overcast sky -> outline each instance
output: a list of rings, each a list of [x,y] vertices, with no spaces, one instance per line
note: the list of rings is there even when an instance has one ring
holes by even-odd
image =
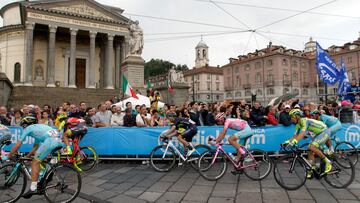
[[[153,58],[168,60],[176,64],[186,64],[190,67],[194,67],[195,53],[195,47],[200,40],[200,36],[204,35],[203,39],[209,47],[210,66],[225,65],[230,57],[234,57],[266,47],[270,40],[277,45],[282,45],[288,48],[303,50],[305,44],[311,36],[326,48],[332,45],[342,45],[347,42],[353,41],[359,37],[360,25],[359,0],[271,0],[216,0],[212,1],[206,0],[96,0],[100,3],[118,7],[124,9],[124,15],[134,20],[139,20],[141,26],[144,30],[145,43],[142,57],[146,60]],[[172,19],[182,21],[196,22],[200,24],[161,20],[147,17],[133,16],[132,14]],[[0,0],[1,7],[15,0]],[[294,15],[296,16],[277,23],[272,23]],[[256,30],[256,32],[243,32],[243,30]],[[308,12],[302,13],[300,11],[307,11],[312,8],[316,8]]]

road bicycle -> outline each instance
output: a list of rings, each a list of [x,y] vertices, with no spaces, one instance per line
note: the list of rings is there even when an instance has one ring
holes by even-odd
[[[281,157],[275,162],[273,171],[275,179],[278,184],[285,189],[290,190],[294,190],[298,189],[306,183],[308,173],[313,173],[313,176],[317,179],[323,178],[328,184],[335,188],[345,188],[350,185],[353,181],[355,176],[355,168],[351,160],[347,160],[347,164],[351,167],[344,167],[341,163],[345,161],[345,159],[334,156],[327,156],[332,163],[332,169],[328,174],[323,174],[321,168],[323,168],[323,161],[321,166],[312,167],[308,160],[305,158],[303,153],[304,149],[302,149],[295,145],[289,148],[281,144],[281,150],[290,153]]]
[[[226,173],[228,165],[228,159],[233,166],[235,170],[233,174],[243,173],[250,179],[258,181],[263,179],[267,177],[270,173],[273,165],[272,161],[266,152],[262,150],[257,149],[249,150],[243,146],[242,148],[246,153],[239,159],[235,158],[235,161],[226,151],[223,147],[224,143],[220,143],[218,144],[214,143],[214,138],[210,138],[209,142],[211,145],[216,147],[216,150],[212,149],[207,151],[202,154],[198,163],[199,172],[201,176],[208,180],[213,181],[220,179]],[[250,137],[246,138],[249,139]]]
[[[352,144],[348,142],[344,141],[341,141],[340,138],[335,135],[331,138],[332,143],[335,147],[334,148],[334,153],[338,155],[338,158],[342,158],[346,161],[344,162],[340,162],[340,164],[345,164],[342,166],[347,167],[352,167],[349,165],[345,165],[347,164],[347,160],[350,160],[354,166],[357,164],[358,160],[358,151],[356,147]],[[303,144],[298,148],[303,149],[305,150],[303,151],[308,151],[309,142]]]
[[[180,145],[177,147],[171,137],[164,137],[160,136],[160,141],[164,143],[157,146],[151,151],[150,157],[150,163],[153,168],[157,171],[162,172],[166,172],[171,170],[175,165],[177,158],[179,161],[179,165],[183,163],[189,163],[197,171],[197,163],[201,154],[206,151],[210,149],[210,147],[206,145],[198,145],[194,146],[190,141],[189,144],[196,150],[189,156],[187,156],[187,153]]]
[[[38,195],[44,195],[47,201],[53,203],[59,202],[64,203],[72,202],[80,193],[82,182],[80,173],[71,165],[67,163],[56,163],[57,158],[52,158],[42,162],[41,165],[43,168],[39,175],[38,186]],[[14,155],[16,162],[12,162],[4,164],[0,167],[0,202],[14,203],[18,200],[24,192],[27,185],[27,181],[31,179],[31,170],[27,168],[25,162],[32,159],[21,157],[18,155]],[[59,148],[55,150],[61,149]]]
[[[74,167],[80,172],[88,172],[95,168],[99,161],[99,160],[98,156],[96,152],[92,147],[88,146],[81,147],[80,148],[79,143],[81,139],[84,135],[79,135],[70,140],[69,138],[69,142],[72,143],[73,147],[72,154],[70,155],[63,155],[59,150],[57,157],[58,157],[58,161],[62,163],[66,163],[67,162],[73,164]]]

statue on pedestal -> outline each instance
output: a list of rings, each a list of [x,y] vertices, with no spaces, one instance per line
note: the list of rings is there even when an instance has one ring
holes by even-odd
[[[129,42],[130,48],[130,54],[139,55],[141,55],[144,44],[143,39],[143,30],[140,28],[139,23],[140,22],[136,21],[134,23],[130,25],[130,35],[131,37]]]

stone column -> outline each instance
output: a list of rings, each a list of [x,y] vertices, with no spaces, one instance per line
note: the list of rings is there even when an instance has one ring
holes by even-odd
[[[120,80],[121,72],[121,46],[120,42],[118,42],[116,43],[115,56],[115,88],[120,88],[121,86]]]
[[[47,69],[47,87],[55,87],[55,55],[56,47],[55,49],[56,37],[56,32],[57,28],[58,27],[49,25],[49,35],[48,50]]]
[[[108,38],[106,50],[106,58],[105,77],[105,89],[114,89],[114,81],[113,83],[114,77],[114,57],[114,53],[113,42],[114,36],[110,34],[108,34]]]
[[[90,59],[89,60],[89,73],[90,71],[89,78],[89,84],[88,88],[95,88],[95,74],[96,72],[95,67],[96,69],[95,62],[95,41],[97,33],[95,32],[90,31],[90,51],[89,55]]]
[[[71,34],[70,45],[70,62],[69,77],[68,87],[75,88],[76,88],[75,79],[76,81],[76,45],[77,29],[70,29]]]
[[[32,86],[33,74],[33,37],[34,27],[35,23],[30,22],[26,22],[26,57],[25,76],[25,86]]]

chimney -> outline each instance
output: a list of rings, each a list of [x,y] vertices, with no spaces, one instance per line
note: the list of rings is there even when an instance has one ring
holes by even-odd
[[[359,30],[359,35],[358,39],[360,42],[360,32]]]

